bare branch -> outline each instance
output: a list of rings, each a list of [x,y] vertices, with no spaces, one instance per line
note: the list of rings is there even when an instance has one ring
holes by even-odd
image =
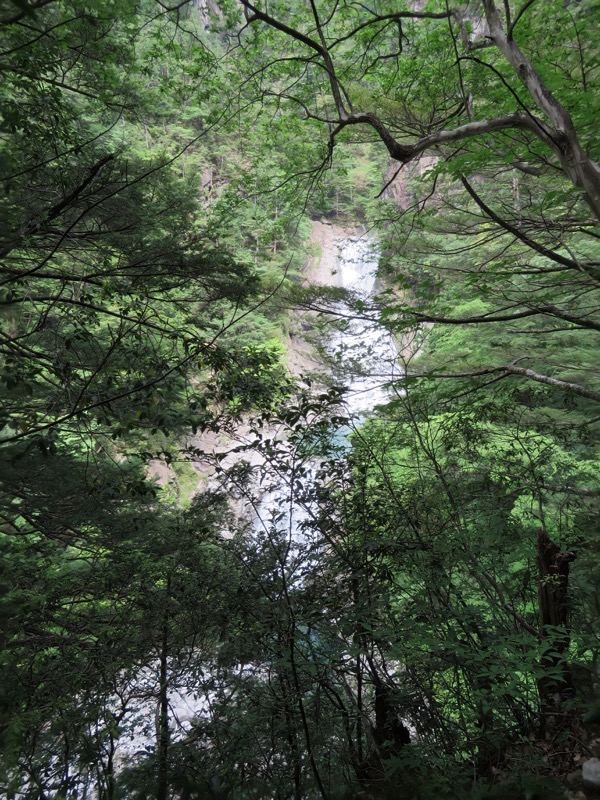
[[[376,130],[392,158],[403,163],[408,163],[432,148],[503,130],[519,128],[535,132],[535,128],[529,116],[521,112],[515,112],[504,116],[480,121],[470,122],[453,129],[435,131],[419,139],[411,145],[407,145],[399,143],[384,124],[375,114],[367,113],[357,113],[349,115],[341,122],[346,125],[357,124],[368,124]]]
[[[557,317],[573,324],[580,328],[600,331],[600,324],[588,318],[573,315],[551,304],[543,303],[537,306],[531,306],[526,310],[509,314],[500,314],[493,312],[472,317],[456,318],[422,313],[408,308],[405,312],[421,322],[428,322],[441,324],[458,325],[485,324],[504,322],[539,315]]]
[[[567,381],[541,374],[529,369],[520,367],[514,363],[512,364],[468,372],[454,373],[445,373],[433,372],[409,376],[413,378],[447,378],[456,379],[471,378],[495,374],[503,373],[502,377],[508,377],[512,375],[518,375],[540,383],[561,389],[580,396],[600,402],[600,391],[596,391],[572,382]]]
[[[505,368],[508,373],[525,377],[531,380],[564,390],[580,396],[600,402],[600,392],[582,386],[574,383],[565,381],[538,373],[532,370],[515,366],[516,365],[510,365]]]
[[[406,312],[413,316],[420,322],[429,322],[442,324],[461,325],[505,322],[538,315],[542,312],[538,309],[530,309],[512,314],[494,314],[494,312],[473,317],[461,318],[456,318],[427,314],[418,312],[408,308]]]

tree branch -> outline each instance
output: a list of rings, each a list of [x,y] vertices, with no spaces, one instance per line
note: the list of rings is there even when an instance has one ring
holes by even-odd
[[[408,309],[406,312],[413,316],[420,322],[426,322],[456,325],[492,323],[511,321],[515,319],[520,319],[541,314],[541,310],[536,308],[510,314],[502,314],[494,316],[493,312],[475,317],[457,318],[432,315],[422,313]]]
[[[565,173],[576,187],[584,191],[585,200],[600,220],[600,167],[589,156],[580,144],[574,124],[568,111],[549,90],[530,61],[520,49],[512,37],[515,25],[532,3],[527,1],[514,21],[508,35],[505,31],[494,0],[482,0],[491,39],[508,61],[538,107],[548,118],[553,128],[552,137],[554,151],[557,155]]]
[[[538,243],[524,234],[522,230],[513,226],[507,221],[494,212],[482,199],[475,191],[464,175],[460,179],[462,184],[475,202],[484,213],[498,225],[532,249],[555,262],[572,269],[577,269],[577,265],[574,261],[551,250]]]
[[[25,8],[24,10],[12,17],[6,18],[0,20],[0,25],[8,25],[13,24],[28,16],[34,16],[36,11],[56,1],[57,0],[38,0],[38,2]]]
[[[405,313],[413,316],[420,322],[428,322],[441,324],[462,325],[505,322],[538,315],[545,315],[559,318],[571,323],[578,327],[593,330],[600,332],[600,324],[590,319],[573,315],[549,303],[544,303],[538,306],[531,307],[526,310],[509,314],[497,314],[493,312],[471,317],[459,318],[440,316],[422,313],[408,308]]]
[[[503,130],[519,128],[537,132],[530,116],[520,112],[516,112],[504,116],[480,121],[470,122],[453,129],[435,131],[419,139],[411,145],[400,144],[393,136],[382,121],[373,113],[357,113],[349,115],[346,119],[341,121],[343,125],[362,124],[368,124],[376,130],[394,160],[406,163],[413,160],[424,152],[437,146],[457,142],[462,140]]]
[[[248,0],[240,0],[241,5],[253,15],[248,17],[248,24],[257,19],[280,31],[290,37],[301,42],[315,51],[324,58],[326,53],[318,42],[295,29],[289,26],[257,8]]]
[[[512,375],[518,375],[540,383],[561,389],[586,398],[600,402],[600,391],[589,389],[578,384],[566,381],[538,373],[530,369],[518,367],[515,363],[507,365],[474,371],[458,373],[426,373],[409,376],[413,378],[448,378],[457,379],[479,377],[499,373],[504,373],[503,378]]]
[[[367,21],[359,25],[346,35],[336,39],[329,47],[330,50],[351,38],[361,31],[370,26],[381,22],[405,19],[444,19],[450,16],[452,12],[429,12],[407,11],[401,11],[384,15],[377,15],[376,18]]]
[[[537,0],[527,0],[522,7],[517,13],[513,21],[508,25],[508,29],[507,38],[512,41],[514,30],[515,28],[521,18],[525,13],[533,4]]]
[[[600,392],[582,386],[574,383],[565,381],[538,373],[532,370],[518,367],[514,365],[510,365],[504,368],[508,373],[525,377],[531,380],[564,390],[580,396],[600,402]]]

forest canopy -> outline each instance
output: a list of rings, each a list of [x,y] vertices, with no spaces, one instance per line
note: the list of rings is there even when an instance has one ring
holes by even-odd
[[[600,265],[599,12],[598,0],[255,0],[5,0],[0,5],[0,393],[0,663],[0,788],[10,800],[253,798],[582,798],[600,771],[598,363]],[[368,293],[343,281],[350,250],[362,265],[377,264]],[[394,365],[385,365],[373,331],[393,342]],[[330,286],[314,280],[331,257]]]

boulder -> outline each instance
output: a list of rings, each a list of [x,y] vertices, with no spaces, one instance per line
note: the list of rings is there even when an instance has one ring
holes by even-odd
[[[596,758],[591,758],[583,764],[582,773],[584,786],[589,789],[595,790],[596,793],[600,793],[600,759]]]

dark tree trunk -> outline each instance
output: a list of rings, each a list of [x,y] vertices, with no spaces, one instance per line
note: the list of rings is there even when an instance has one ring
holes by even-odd
[[[157,800],[168,800],[168,766],[169,744],[169,711],[168,688],[168,654],[169,632],[169,619],[168,606],[171,588],[171,578],[169,577],[167,583],[167,588],[161,638],[159,688],[159,702],[157,732]]]
[[[572,694],[572,682],[567,657],[570,640],[568,629],[569,617],[568,586],[570,563],[576,556],[572,551],[562,551],[558,545],[552,542],[546,530],[542,528],[537,535],[538,587],[540,623],[540,635],[542,642],[548,643],[549,647],[542,657],[541,666],[548,674],[538,680],[538,689],[542,713],[542,726],[546,727],[550,716],[556,715],[560,710],[562,700]]]

